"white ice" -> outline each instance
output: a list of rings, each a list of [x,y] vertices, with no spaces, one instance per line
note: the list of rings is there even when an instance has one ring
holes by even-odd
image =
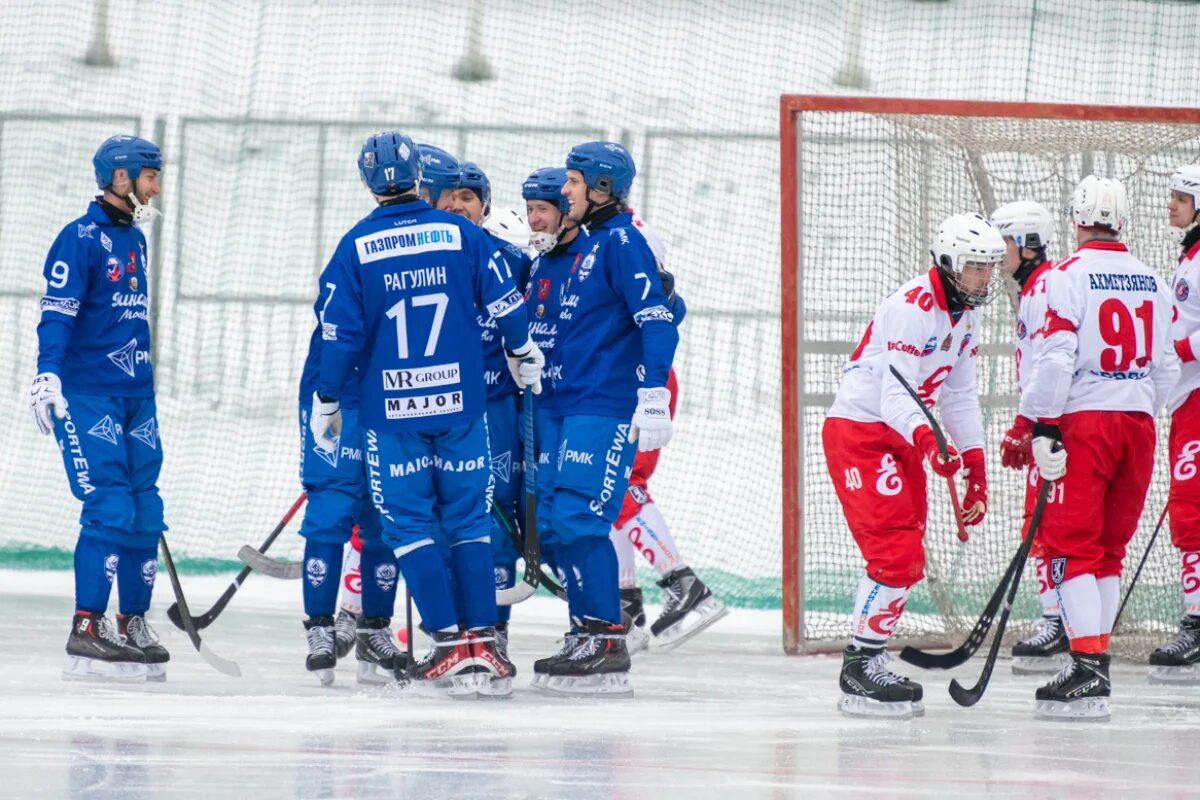
[[[846,719],[836,712],[838,659],[825,656],[787,657],[779,647],[779,612],[738,611],[673,652],[651,652],[635,659],[633,700],[597,701],[548,698],[527,687],[533,659],[554,651],[564,606],[552,598],[536,597],[515,608],[511,649],[520,673],[513,700],[468,702],[415,698],[356,686],[353,662],[340,666],[335,687],[323,690],[303,668],[305,646],[300,621],[299,586],[253,576],[203,638],[217,653],[241,663],[242,679],[225,678],[203,663],[163,614],[172,599],[166,575],[159,580],[151,620],[172,652],[168,683],[125,687],[61,682],[59,675],[72,603],[70,574],[0,571],[4,634],[0,657],[0,797],[11,798],[436,798],[776,798],[833,796],[930,797],[1183,797],[1196,795],[1195,740],[1200,720],[1200,690],[1147,686],[1140,665],[1119,665],[1114,671],[1113,720],[1105,725],[1033,720],[1034,678],[1014,678],[1002,661],[981,704],[968,710],[955,706],[945,691],[951,674],[972,683],[982,664],[978,659],[954,673],[915,675],[926,684],[926,717],[905,723]],[[207,609],[227,583],[228,577],[183,578],[195,614]]]

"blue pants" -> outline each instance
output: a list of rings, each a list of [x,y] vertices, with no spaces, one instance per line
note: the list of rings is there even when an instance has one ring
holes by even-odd
[[[522,449],[519,410],[519,395],[512,394],[489,400],[487,406],[487,420],[494,502],[496,507],[492,509],[492,529],[491,534],[495,587],[499,589],[511,588],[515,581],[515,565],[521,553],[506,525],[518,530],[524,523],[523,514]],[[506,623],[512,610],[510,606],[498,606],[498,622]]]
[[[114,577],[119,584],[122,614],[142,614],[148,609],[156,574],[158,538],[167,529],[163,517],[163,505],[156,482],[163,464],[154,397],[112,397],[71,392],[67,397],[69,408],[65,419],[55,419],[55,436],[59,444],[73,496],[82,501],[80,538],[74,556],[77,609],[105,612]]]

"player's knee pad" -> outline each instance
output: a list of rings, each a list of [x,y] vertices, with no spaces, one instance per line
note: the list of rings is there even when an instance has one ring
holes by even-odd
[[[86,496],[81,513],[80,522],[82,527],[94,532],[93,537],[124,543],[133,527],[135,517],[135,505],[133,497],[127,487],[97,487],[94,491]]]
[[[145,491],[133,493],[134,512],[133,529],[140,539],[148,539],[156,545],[158,535],[163,531],[168,530],[164,520],[164,506],[159,490],[155,487]]]
[[[924,578],[925,554],[922,546],[914,549],[897,550],[869,558],[867,565],[867,573],[873,579],[883,584],[896,587],[912,586]]]
[[[593,537],[607,538],[611,527],[608,521],[594,511],[592,505],[592,498],[583,492],[568,487],[558,486],[555,490],[551,510],[551,524],[561,545],[566,546],[582,538]]]
[[[347,488],[339,487],[310,487],[303,521],[300,530],[300,535],[307,540],[337,544],[343,544],[349,541],[361,504],[361,498]]]

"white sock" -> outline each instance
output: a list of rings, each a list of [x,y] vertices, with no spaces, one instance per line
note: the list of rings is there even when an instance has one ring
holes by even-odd
[[[1182,567],[1181,580],[1186,614],[1200,617],[1200,551],[1186,551],[1181,553],[1182,559]]]
[[[1097,578],[1097,586],[1099,591],[1101,604],[1101,634],[1111,634],[1120,601],[1120,581],[1119,576],[1107,576],[1103,578]]]
[[[1064,626],[1074,651],[1077,643],[1081,644],[1084,652],[1101,652],[1092,649],[1102,633],[1102,605],[1101,596],[1096,577],[1091,574],[1084,574],[1075,577],[1059,585],[1057,589]]]
[[[668,524],[655,503],[651,501],[640,507],[639,511],[622,526],[620,532],[643,557],[663,576],[686,566],[671,535]]]
[[[628,537],[624,535],[615,528],[610,528],[610,538],[617,556],[619,583],[619,587],[623,589],[637,587],[635,560],[633,554],[633,547]]]
[[[1052,587],[1049,577],[1049,561],[1041,558],[1035,558],[1035,571],[1038,581],[1040,601],[1043,615],[1049,617],[1056,617],[1060,615],[1060,607],[1057,592]]]
[[[881,584],[864,575],[860,580],[856,594],[855,605],[852,613],[851,644],[861,648],[879,648],[885,645],[902,613],[909,593],[909,587],[892,587]]]
[[[361,615],[363,611],[361,589],[361,551],[351,546],[346,548],[342,572],[341,608],[356,615]]]

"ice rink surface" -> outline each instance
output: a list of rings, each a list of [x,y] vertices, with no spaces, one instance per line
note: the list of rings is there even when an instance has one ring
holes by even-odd
[[[1034,678],[1016,678],[1002,661],[981,704],[969,710],[955,706],[944,689],[953,674],[972,684],[982,663],[978,660],[953,673],[918,676],[926,687],[927,716],[907,723],[847,720],[836,711],[838,660],[831,657],[786,657],[779,646],[779,612],[732,611],[729,617],[676,651],[645,653],[635,660],[632,700],[591,701],[547,697],[527,687],[533,659],[555,651],[563,606],[540,595],[515,608],[511,652],[520,672],[510,701],[460,701],[415,697],[355,685],[353,657],[339,668],[336,685],[325,690],[302,668],[305,648],[299,613],[299,586],[253,576],[203,638],[218,654],[240,662],[243,678],[229,679],[206,665],[164,617],[172,596],[166,575],[160,577],[150,618],[172,653],[167,683],[129,686],[65,683],[59,679],[72,604],[70,574],[0,571],[0,600],[4,622],[0,667],[0,797],[134,800],[138,798],[616,798],[967,797],[1180,798],[1200,795],[1195,766],[1200,716],[1200,688],[1176,690],[1145,685],[1143,668],[1127,664],[1114,668],[1113,720],[1106,724],[1043,722],[1032,719]],[[208,609],[229,578],[183,578],[195,614]]]

